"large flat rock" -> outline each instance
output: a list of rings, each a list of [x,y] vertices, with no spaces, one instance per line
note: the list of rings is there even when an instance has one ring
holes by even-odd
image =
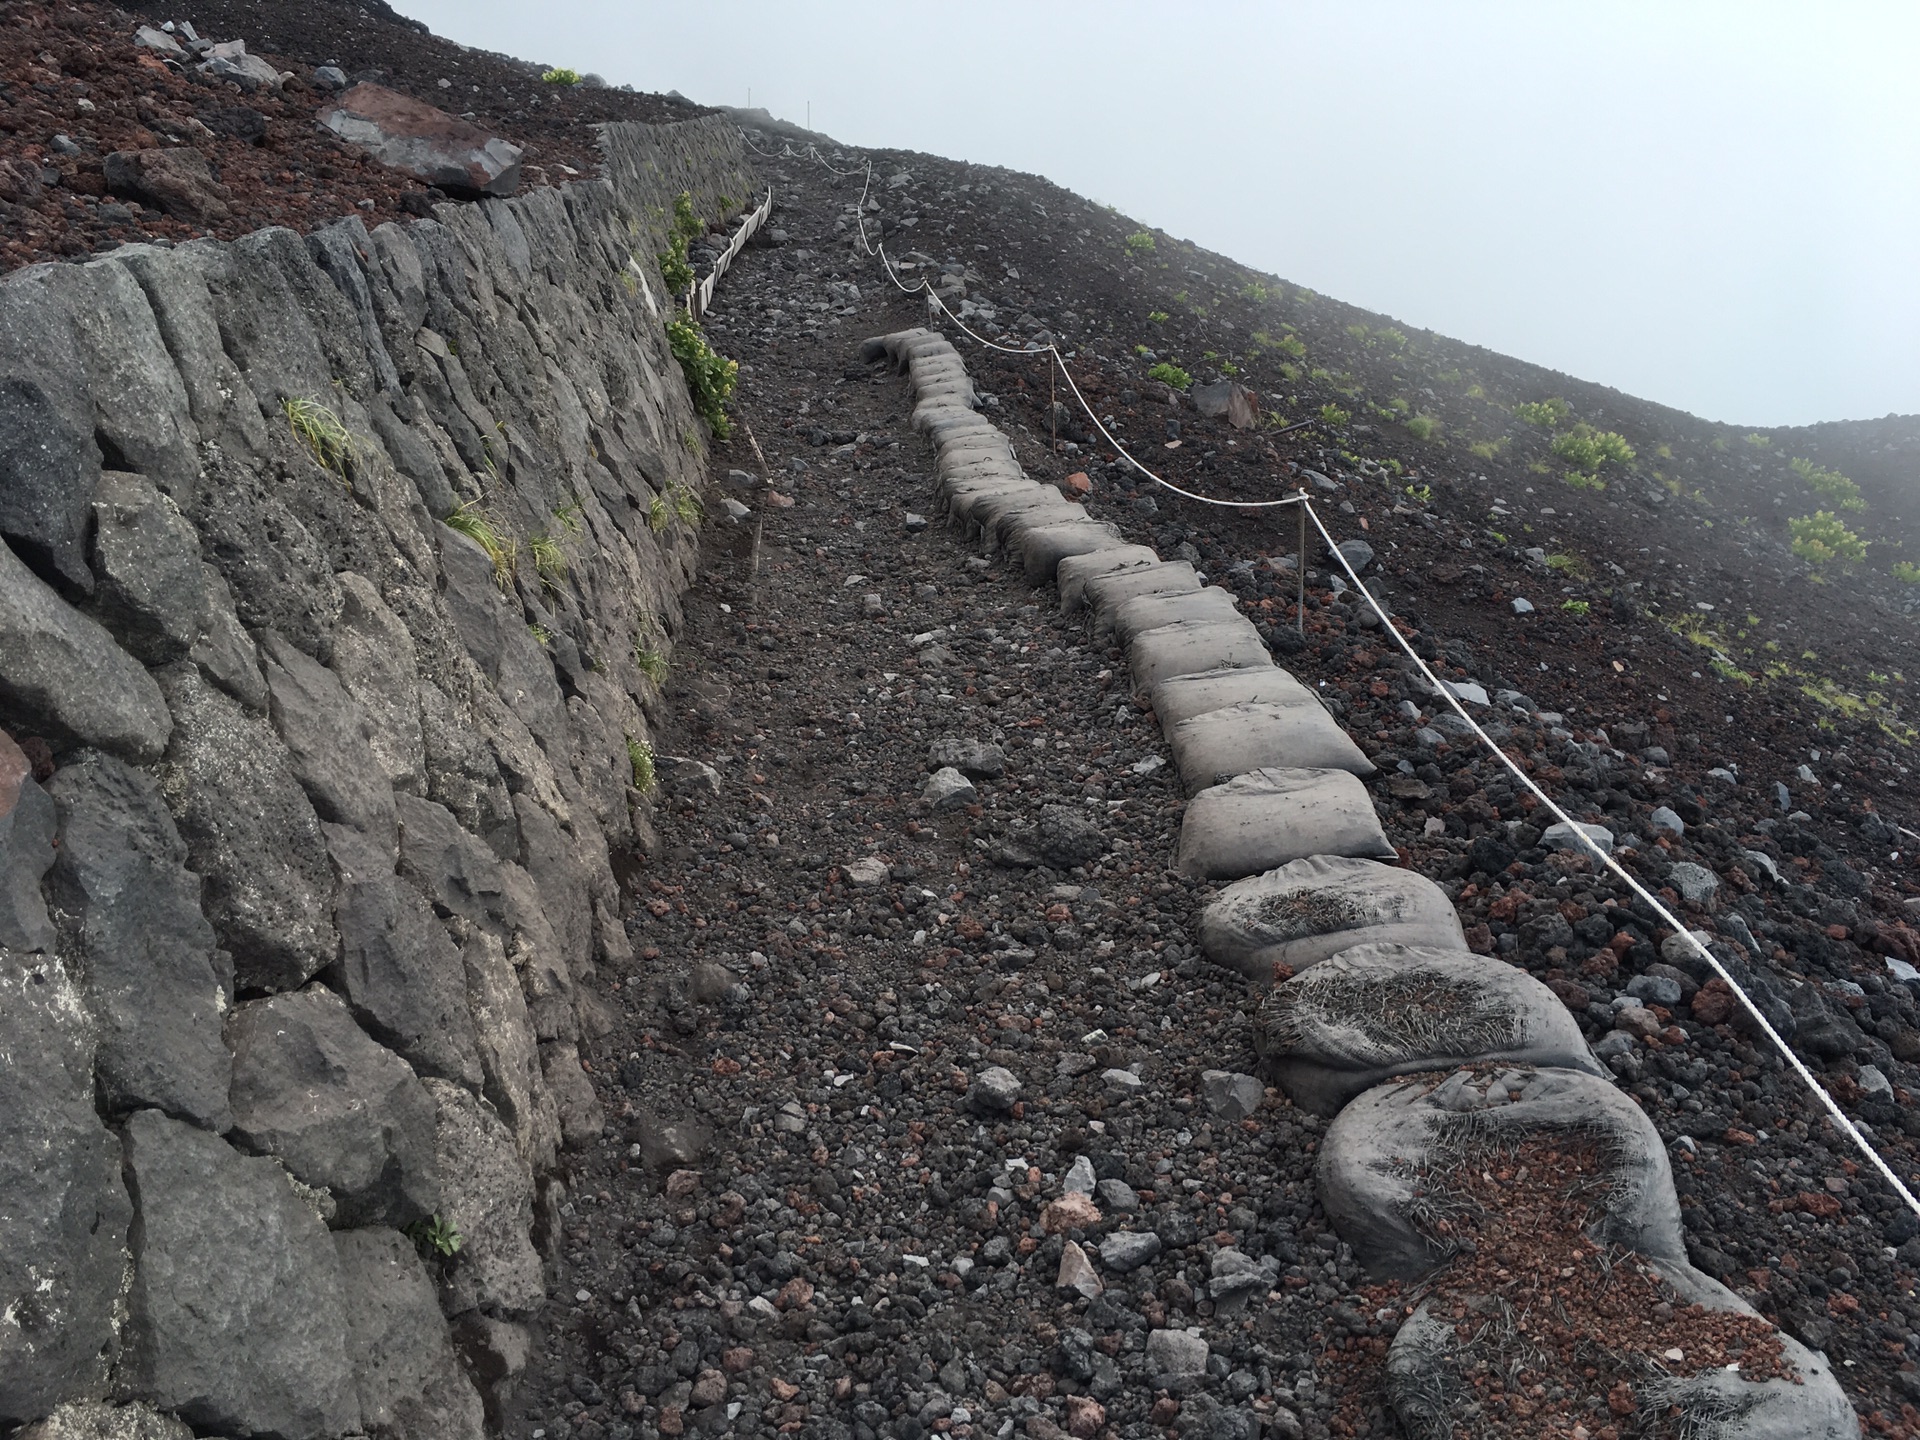
[[[466,121],[386,87],[362,81],[319,112],[319,123],[341,138],[368,151],[377,160],[456,195],[511,195],[520,186],[521,148]]]

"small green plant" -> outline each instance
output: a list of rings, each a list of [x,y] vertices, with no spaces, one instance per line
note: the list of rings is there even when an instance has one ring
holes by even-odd
[[[1476,441],[1469,445],[1469,453],[1482,460],[1491,461],[1497,458],[1502,452],[1506,443],[1506,436],[1492,441]]]
[[[1424,414],[1416,414],[1404,421],[1405,428],[1418,439],[1424,442],[1431,440],[1440,427],[1438,421]]]
[[[581,81],[580,73],[569,67],[555,67],[542,72],[540,78],[544,84],[562,86],[578,86]]]
[[[553,513],[553,518],[567,534],[579,534],[581,530],[581,506],[579,501],[574,500],[557,507]]]
[[[1813,515],[1789,520],[1792,552],[1817,570],[1835,562],[1846,568],[1865,559],[1867,545],[1830,511],[1818,511]]]
[[[705,226],[694,212],[690,192],[682,191],[674,201],[673,216],[668,235],[668,249],[657,256],[663,280],[671,293],[681,293],[691,286],[695,277],[687,258],[689,244],[704,232]]]
[[[1549,569],[1556,573],[1583,579],[1590,578],[1592,572],[1590,564],[1583,557],[1573,554],[1556,552],[1548,555],[1545,562]]]
[[[1550,445],[1553,453],[1583,471],[1595,473],[1606,463],[1626,465],[1634,459],[1635,453],[1627,441],[1617,433],[1600,431],[1582,421],[1570,429],[1556,435]]]
[[[1352,419],[1349,412],[1334,404],[1329,403],[1323,405],[1318,413],[1320,421],[1330,426],[1344,426]]]
[[[1796,457],[1790,461],[1790,468],[1811,488],[1837,502],[1839,509],[1858,512],[1866,509],[1866,503],[1856,483],[1844,475],[1815,465],[1810,461]]]
[[[650,530],[657,534],[663,532],[672,522],[673,510],[665,495],[657,492],[649,502],[647,509],[647,522]]]
[[[1147,318],[1152,324],[1164,324],[1170,317],[1168,312],[1156,309],[1150,312]]]
[[[1230,378],[1236,377],[1242,373],[1241,368],[1230,360],[1222,360],[1219,364],[1219,369],[1221,374]]]
[[[313,399],[289,397],[283,400],[283,409],[292,432],[310,452],[316,463],[343,481],[347,480],[347,466],[357,453],[357,445],[342,421],[330,408]]]
[[[1771,447],[1772,443],[1770,436],[1757,433],[1750,433],[1743,437],[1746,444],[1757,449],[1766,449]]]
[[[717,354],[697,327],[687,321],[675,320],[666,326],[670,349],[681,365],[695,408],[715,438],[725,440],[731,436],[731,426],[725,412],[737,384],[738,363]]]
[[[1143,357],[1152,353],[1149,347],[1143,343],[1134,345],[1134,350],[1136,354]]]
[[[1191,377],[1185,370],[1176,365],[1164,361],[1156,364],[1149,369],[1148,378],[1162,382],[1177,390],[1184,390],[1191,384]]]
[[[1136,231],[1126,237],[1123,243],[1128,253],[1135,256],[1144,256],[1153,252],[1156,247],[1154,237],[1145,231]]]
[[[553,632],[546,627],[536,622],[529,622],[527,628],[532,638],[543,647],[549,646]]]
[[[645,677],[657,687],[663,686],[669,672],[669,662],[663,654],[651,646],[644,635],[636,639],[633,654],[636,666]]]
[[[656,783],[656,768],[654,751],[648,742],[634,739],[630,734],[626,740],[630,762],[633,788],[644,795],[653,793]]]
[[[1514,405],[1512,412],[1517,420],[1537,428],[1556,429],[1567,421],[1571,413],[1570,407],[1564,399],[1556,397],[1537,402],[1524,402]]]
[[[1920,584],[1920,566],[1908,561],[1898,561],[1891,567],[1891,574],[1898,580],[1907,584]]]
[[[1430,486],[1425,484],[1414,485],[1410,484],[1404,487],[1404,493],[1417,502],[1423,504],[1431,503],[1432,498],[1432,491]]]
[[[517,560],[517,547],[510,537],[503,537],[492,519],[476,500],[459,505],[443,522],[448,528],[476,543],[486,554],[493,566],[497,583],[504,589],[515,571]]]
[[[407,1227],[404,1233],[411,1239],[422,1258],[449,1260],[460,1251],[464,1243],[464,1237],[449,1223],[436,1214],[416,1221]]]
[[[1240,292],[1241,297],[1255,303],[1265,303],[1272,298],[1271,293],[1266,285],[1257,279],[1243,286]]]
[[[1560,610],[1579,617],[1587,616],[1590,612],[1591,606],[1589,601],[1577,599],[1569,599],[1561,603]]]
[[[537,532],[528,538],[528,547],[536,572],[545,586],[550,589],[557,588],[559,583],[567,574],[569,562],[559,542],[544,532]]]
[[[1596,475],[1575,471],[1567,471],[1563,477],[1565,483],[1576,489],[1599,492],[1607,489],[1607,482]]]
[[[675,518],[690,526],[698,526],[703,516],[704,508],[699,496],[689,487],[677,484],[669,490],[669,501]]]

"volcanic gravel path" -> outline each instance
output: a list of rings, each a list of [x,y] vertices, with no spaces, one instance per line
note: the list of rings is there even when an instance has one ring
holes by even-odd
[[[1147,1435],[1388,1434],[1372,1365],[1407,1301],[1368,1287],[1313,1198],[1317,1122],[1272,1092],[1250,1119],[1213,1112],[1200,1072],[1254,1070],[1245,983],[1197,959],[1188,924],[1209,891],[1168,872],[1182,805],[1152,721],[1131,700],[1119,657],[1055,614],[1055,599],[932,524],[929,451],[908,426],[904,386],[857,363],[858,341],[926,318],[850,249],[843,217],[860,184],[795,160],[766,163],[787,244],[746,251],[725,283],[708,332],[743,365],[736,439],[716,453],[702,584],[688,596],[657,750],[663,758],[658,847],[633,879],[644,980],[612,996],[623,1018],[593,1065],[614,1125],[557,1189],[558,1266],[543,1346],[510,1431],[562,1439],[683,1433]],[[1306,644],[1292,638],[1286,535],[1161,500],[1087,448],[1054,455],[1043,367],[964,352],[1031,474],[1092,477],[1092,508],[1239,592],[1287,666],[1325,692],[1382,767],[1376,804],[1402,855],[1456,894],[1474,946],[1518,962],[1555,988],[1669,1143],[1694,1261],[1835,1362],[1871,1434],[1917,1433],[1920,1231],[1733,1015],[1732,1000],[1582,858],[1542,848],[1529,797],[1457,737],[1420,738],[1435,712],[1354,607],[1312,572]],[[1912,952],[1900,896],[1911,873],[1864,822],[1863,793],[1898,813],[1897,762],[1863,735],[1840,792],[1793,779],[1794,819],[1772,805],[1771,776],[1793,773],[1753,726],[1705,728],[1724,696],[1654,638],[1629,649],[1624,587],[1610,628],[1553,622],[1495,645],[1479,592],[1540,583],[1526,556],[1485,540],[1467,480],[1429,465],[1418,500],[1373,461],[1349,467],[1311,437],[1277,449],[1150,398],[1138,366],[1087,352],[1082,365],[1133,435],[1178,434],[1194,480],[1235,494],[1276,493],[1323,464],[1325,507],[1383,551],[1384,586],[1452,677],[1501,688],[1524,661],[1531,698],[1496,714],[1496,735],[1566,803],[1615,829],[1633,867],[1671,896],[1697,863],[1719,880],[1715,897],[1686,911],[1741,967],[1848,1107],[1911,1174],[1920,1012],[1881,957]],[[916,156],[879,156],[887,224],[907,215],[927,273],[1012,269],[1025,206],[1104,213],[1037,181]],[[938,743],[997,743],[1007,763],[967,807],[937,814],[919,800]],[[1191,1326],[1209,1348],[1208,1379],[1156,1388],[1145,1336]],[[1273,1287],[1238,1315],[1213,1314],[1202,1283],[1225,1251],[1268,1268]],[[1077,868],[999,864],[1063,828],[1063,811],[1096,826],[1109,848]],[[1069,1242],[1096,1256],[1097,1299],[1056,1288]],[[1059,323],[1117,324],[1097,294],[1074,294]],[[1466,586],[1430,575],[1439,558],[1478,537]],[[1591,675],[1628,675],[1598,710]],[[1091,1177],[1091,1210],[1064,1192]]]

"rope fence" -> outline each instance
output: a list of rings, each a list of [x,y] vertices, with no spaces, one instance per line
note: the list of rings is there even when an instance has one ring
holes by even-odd
[[[1264,501],[1231,501],[1198,494],[1166,480],[1132,454],[1107,428],[1076,382],[1057,342],[1008,346],[976,333],[956,315],[923,276],[910,286],[902,281],[884,247],[868,239],[865,216],[873,166],[869,160],[856,217],[860,244],[866,254],[878,258],[889,279],[904,294],[925,293],[932,312],[945,315],[960,330],[985,349],[1033,358],[1051,357],[1092,425],[1120,456],[1155,483],[1180,497],[1219,508],[1253,511],[1298,506],[1303,519],[1297,567],[1303,597],[1306,566],[1305,523],[1309,520],[1353,587],[1428,684],[1496,760],[1590,852],[1594,860],[1622,882],[1707,965],[1738,999],[1748,1015],[1840,1130],[1909,1208],[1920,1217],[1920,1200],[1817,1078],[1725,965],[1653,892],[1631,873],[1505,752],[1417,653],[1345,555],[1306,492]],[[802,156],[783,145],[786,158],[812,158],[838,176],[859,172],[834,170],[811,144]],[[1298,617],[1303,627],[1305,606],[1300,603]]]

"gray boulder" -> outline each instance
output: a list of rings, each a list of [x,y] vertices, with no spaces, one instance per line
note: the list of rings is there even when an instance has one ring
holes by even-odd
[[[319,115],[320,123],[343,140],[366,150],[380,162],[455,194],[509,196],[519,187],[522,149],[472,124],[394,90],[365,81],[350,88]]]
[[[1006,773],[1007,761],[1003,748],[994,742],[965,738],[945,738],[934,742],[929,749],[928,768],[935,771],[950,767],[972,780],[1000,779]]]
[[[1109,841],[1098,825],[1081,811],[1062,805],[1045,806],[1031,840],[1035,851],[1045,863],[1060,869],[1067,869],[1090,864],[1107,852]]]
[[[528,1315],[539,1309],[546,1297],[541,1260],[531,1244],[533,1182],[527,1165],[502,1121],[466,1090],[444,1081],[431,1079],[424,1082],[436,1106],[436,1147],[442,1184],[439,1216],[463,1236],[459,1263],[440,1276],[441,1306],[450,1317],[482,1307],[497,1314]]]
[[[1394,1076],[1461,1063],[1532,1064],[1602,1074],[1572,1014],[1544,984],[1519,969],[1460,950],[1388,943],[1353,946],[1265,993],[1255,1018],[1254,1041],[1264,1069],[1299,1107],[1330,1117],[1355,1097]]]
[[[365,711],[331,671],[270,630],[259,635],[272,719],[290,754],[293,774],[305,790],[321,820],[351,826],[390,843],[396,826],[393,791],[370,745],[373,727]]]
[[[278,1159],[300,1182],[329,1192],[336,1207],[341,1227],[383,1223],[401,1227],[436,1212],[438,1199],[433,1104],[410,1066],[359,1030],[342,999],[318,984],[306,990],[240,1006],[228,1020],[227,1035],[233,1051],[233,1134],[238,1143]]]
[[[369,1435],[384,1440],[483,1440],[484,1422],[481,1400],[457,1359],[431,1282],[411,1242],[389,1228],[340,1231],[333,1236],[339,1258],[348,1329],[348,1349],[363,1425]]]
[[[1720,881],[1714,872],[1694,862],[1681,861],[1673,865],[1667,874],[1667,882],[1686,902],[1702,905],[1709,905],[1719,890]]]
[[[72,609],[6,546],[0,543],[0,719],[16,730],[40,734],[59,747],[93,745],[141,762],[159,759],[174,724],[158,686],[136,660],[118,647],[102,625]]]
[[[84,367],[68,308],[48,274],[54,266],[10,276],[0,288],[0,536],[40,575],[82,591],[93,583],[84,553],[92,493],[101,467]]]
[[[0,1128],[0,1426],[38,1419],[63,1399],[101,1391],[115,1350],[115,1319],[132,1211],[121,1176],[119,1146],[95,1114],[89,1027],[80,993],[57,960],[0,949]]]
[[[0,730],[0,947],[23,952],[51,951],[56,940],[40,882],[56,860],[55,842],[58,823],[54,803],[31,777],[32,765],[12,738]]]
[[[1209,1070],[1202,1073],[1202,1091],[1210,1111],[1230,1124],[1244,1120],[1256,1112],[1264,1101],[1265,1090],[1259,1078],[1250,1075],[1218,1070]]]
[[[240,988],[278,990],[298,987],[334,959],[337,946],[329,912],[334,880],[314,809],[292,775],[288,751],[266,722],[247,714],[233,700],[207,683],[193,665],[175,665],[160,673],[167,697],[179,719],[163,772],[163,787],[188,850],[189,866],[204,878],[204,910],[233,959]]]
[[[1014,1073],[1002,1066],[989,1066],[975,1075],[968,1089],[967,1096],[969,1107],[974,1113],[987,1118],[1009,1114],[1021,1094],[1021,1083]]]
[[[341,573],[338,578],[344,608],[334,632],[331,668],[354,700],[363,708],[370,728],[367,740],[386,779],[395,788],[419,791],[425,784],[425,762],[414,638],[369,581],[353,573]]]
[[[468,998],[465,962],[447,931],[421,893],[394,873],[392,858],[366,835],[343,826],[324,826],[330,854],[341,877],[333,914],[341,939],[340,963],[325,972],[330,984],[345,996],[357,1019],[375,1038],[405,1058],[417,1072],[477,1087],[482,1073]]]
[[[149,665],[166,664],[186,656],[204,630],[208,612],[208,599],[197,535],[172,501],[143,476],[108,470],[102,475],[93,502],[95,524],[92,555],[97,582],[92,611],[138,659]]]
[[[134,1273],[128,1301],[127,1352],[118,1374],[123,1393],[175,1412],[201,1431],[294,1440],[323,1440],[359,1428],[360,1418],[346,1346],[347,1319],[336,1252],[327,1230],[273,1159],[245,1157],[213,1135],[151,1111],[140,1111],[126,1125],[126,1168],[140,1206],[141,1222],[134,1235]]]
[[[973,783],[958,768],[944,767],[934,772],[928,779],[922,791],[921,799],[936,813],[959,809],[977,801],[978,793]]]
[[[46,1418],[16,1431],[13,1440],[192,1440],[192,1429],[173,1416],[163,1414],[140,1402],[121,1405],[83,1401],[57,1406]]]
[[[113,1111],[153,1107],[221,1133],[230,1127],[230,1057],[221,1033],[226,989],[217,968],[215,936],[199,909],[200,878],[186,868],[186,849],[152,778],[109,756],[88,751],[55,773],[48,786],[60,816],[60,846],[49,889],[72,955],[79,958],[87,1005],[98,1027],[97,1073],[102,1099]]]

